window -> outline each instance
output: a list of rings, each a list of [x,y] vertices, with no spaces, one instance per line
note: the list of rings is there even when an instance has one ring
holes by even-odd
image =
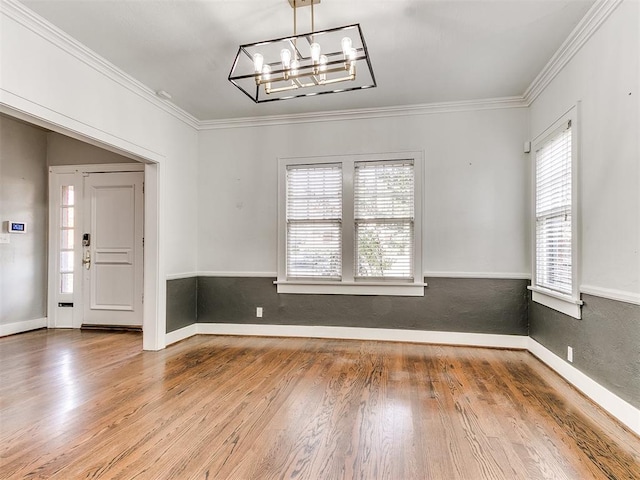
[[[571,121],[557,133],[536,152],[536,285],[564,294],[572,295],[572,260],[571,256],[572,234],[571,142]]]
[[[392,278],[413,279],[414,194],[414,172],[412,160],[400,161],[368,162],[356,162],[354,184],[356,268],[355,279],[376,278]]]
[[[564,118],[552,128],[551,132],[534,145],[534,173],[535,183],[534,216],[535,220],[534,237],[534,272],[532,289],[534,300],[580,319],[575,262],[576,257],[575,198],[574,186],[575,170],[574,120],[569,116]]]
[[[75,206],[74,191],[74,186],[70,185],[61,186],[60,221],[60,251],[59,272],[60,278],[59,289],[59,293],[66,294],[72,294],[74,285],[74,230],[75,226],[74,219]]]
[[[341,276],[342,205],[342,173],[340,164],[331,164],[327,165],[307,166],[294,165],[287,168],[287,197],[286,201],[287,223],[287,256],[286,260],[287,278],[307,278],[340,280]]]
[[[62,168],[72,169],[70,167],[49,167],[49,236],[48,273],[48,314],[47,321],[49,327],[70,328],[74,326],[74,306],[80,291],[81,276],[78,272],[78,255],[74,253],[78,246],[78,214],[81,203],[78,198],[78,179],[74,173],[61,171]]]
[[[280,159],[279,196],[279,246],[278,293],[328,293],[349,294],[424,295],[421,259],[421,195],[422,163],[421,153],[290,159]]]

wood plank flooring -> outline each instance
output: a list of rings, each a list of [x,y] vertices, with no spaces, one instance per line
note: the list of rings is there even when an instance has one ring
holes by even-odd
[[[527,352],[398,343],[305,339],[196,336],[159,352],[141,352],[141,334],[67,330],[42,330],[0,339],[0,479],[261,479],[463,480],[502,479],[640,479],[640,439],[619,425]]]

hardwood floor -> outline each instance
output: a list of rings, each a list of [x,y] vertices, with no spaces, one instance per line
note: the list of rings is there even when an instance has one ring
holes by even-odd
[[[409,479],[640,479],[640,439],[620,426],[527,352],[412,344],[334,340],[197,336],[158,352],[141,352],[141,334],[67,330],[42,330],[0,339],[0,479],[310,479]]]

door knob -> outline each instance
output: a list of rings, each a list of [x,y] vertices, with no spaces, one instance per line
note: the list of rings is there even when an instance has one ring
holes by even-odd
[[[91,254],[89,249],[87,249],[84,254],[82,261],[83,266],[88,270],[90,269],[91,263]]]

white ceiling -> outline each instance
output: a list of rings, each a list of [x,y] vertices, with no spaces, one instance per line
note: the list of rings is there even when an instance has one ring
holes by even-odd
[[[316,8],[316,30],[360,22],[367,43],[378,86],[373,89],[256,105],[226,79],[239,45],[286,36],[292,33],[292,9],[286,0],[23,0],[25,5],[130,75],[154,90],[165,90],[172,95],[174,103],[201,120],[461,101],[522,95],[594,2],[589,0],[323,0]],[[299,10],[298,32],[310,31],[309,7]]]

